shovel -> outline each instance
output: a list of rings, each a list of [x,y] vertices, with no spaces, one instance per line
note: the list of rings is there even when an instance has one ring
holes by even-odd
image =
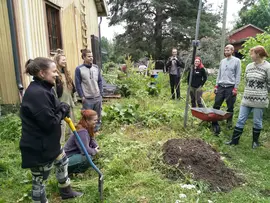
[[[65,120],[76,137],[76,138],[78,141],[90,165],[99,175],[98,184],[98,188],[100,196],[100,202],[103,202],[103,179],[104,181],[103,174],[101,172],[93,162],[86,149],[84,145],[81,140],[80,136],[79,136],[73,123],[71,119],[67,117],[63,120]]]

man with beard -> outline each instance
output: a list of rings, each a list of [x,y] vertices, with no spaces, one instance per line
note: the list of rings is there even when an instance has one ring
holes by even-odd
[[[222,59],[220,63],[219,70],[214,91],[216,95],[215,99],[215,103],[213,107],[215,109],[220,109],[220,108],[225,99],[226,100],[227,108],[227,112],[231,113],[231,117],[227,119],[227,127],[230,129],[232,126],[232,121],[234,108],[234,104],[236,100],[237,91],[239,83],[240,83],[241,71],[241,60],[231,55],[234,53],[234,46],[229,44],[225,47],[224,54],[226,58]],[[214,130],[217,134],[220,132],[220,128],[218,122],[214,122],[213,121],[212,126]]]

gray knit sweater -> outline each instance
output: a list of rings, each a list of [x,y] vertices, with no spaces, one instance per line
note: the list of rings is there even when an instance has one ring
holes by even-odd
[[[246,84],[243,97],[242,99],[242,103],[241,105],[250,107],[259,108],[267,108],[269,103],[268,94],[270,90],[270,64],[266,61],[261,64],[257,65],[254,62],[249,64],[246,68],[245,76],[246,80]]]

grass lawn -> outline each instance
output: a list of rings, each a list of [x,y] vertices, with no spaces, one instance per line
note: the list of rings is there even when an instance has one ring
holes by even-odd
[[[225,122],[221,122],[222,131],[219,137],[213,135],[207,124],[199,125],[200,121],[189,114],[188,127],[184,128],[183,123],[185,104],[185,100],[175,101],[170,100],[169,84],[166,75],[159,75],[158,82],[163,87],[158,97],[147,96],[142,92],[130,97],[103,103],[104,112],[103,127],[97,139],[102,151],[95,157],[94,161],[104,174],[104,198],[106,203],[175,203],[179,202],[198,203],[214,202],[219,203],[270,203],[270,155],[269,151],[270,145],[269,132],[270,134],[269,115],[264,116],[264,129],[260,138],[263,146],[255,150],[251,150],[252,119],[248,120],[244,133],[240,141],[240,145],[235,147],[223,145],[230,138],[232,131],[226,130]],[[201,138],[219,152],[227,166],[235,170],[244,181],[242,185],[233,189],[229,192],[214,192],[210,190],[208,184],[202,181],[193,179],[191,174],[184,173],[175,167],[166,165],[163,161],[162,145],[171,138]],[[21,161],[19,148],[20,130],[20,121],[16,113],[0,118],[0,203],[31,202],[29,194],[31,189],[31,176],[29,171],[20,168]],[[89,203],[98,202],[98,176],[93,170],[89,170],[81,176],[71,177],[73,187],[84,192],[84,197],[64,202]],[[60,202],[56,181],[53,171],[47,184],[47,194],[50,202],[55,203]],[[234,123],[236,122],[241,98],[241,94],[237,100],[235,111]],[[209,80],[204,90],[212,90],[213,83]],[[197,186],[192,189],[183,188],[183,184],[191,184]],[[184,82],[181,88],[183,98],[186,93],[186,86]],[[205,98],[207,106],[212,106],[213,102],[210,98]],[[76,111],[79,116],[79,105]],[[239,91],[243,90],[242,86]]]

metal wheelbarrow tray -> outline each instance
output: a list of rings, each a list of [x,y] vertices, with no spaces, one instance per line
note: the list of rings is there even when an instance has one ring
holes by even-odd
[[[219,121],[227,119],[231,116],[231,113],[225,112],[224,111],[211,108],[191,108],[192,115],[197,118],[203,121],[207,121],[212,122]]]

